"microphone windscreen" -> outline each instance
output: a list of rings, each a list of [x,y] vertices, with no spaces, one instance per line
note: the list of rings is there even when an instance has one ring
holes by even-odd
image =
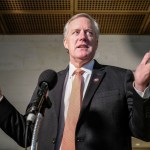
[[[45,82],[48,84],[48,87],[50,91],[53,87],[54,89],[55,84],[56,86],[57,80],[57,73],[54,71],[49,69],[44,71],[40,74],[38,81],[38,84],[40,87],[42,83]]]

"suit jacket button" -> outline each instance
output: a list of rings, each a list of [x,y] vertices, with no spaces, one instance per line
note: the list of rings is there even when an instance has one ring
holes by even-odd
[[[145,109],[145,117],[148,119],[150,119],[150,106],[146,106]]]
[[[83,137],[79,137],[75,140],[78,142],[83,142],[84,140],[84,138]]]
[[[56,142],[56,138],[53,138],[52,143],[55,144]]]

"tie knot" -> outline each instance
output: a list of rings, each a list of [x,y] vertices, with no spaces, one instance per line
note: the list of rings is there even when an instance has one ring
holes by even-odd
[[[84,72],[85,71],[80,68],[77,68],[74,72],[75,75],[82,75]]]

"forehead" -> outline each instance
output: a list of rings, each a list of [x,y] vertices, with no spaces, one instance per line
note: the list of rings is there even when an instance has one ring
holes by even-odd
[[[68,28],[69,29],[78,29],[82,28],[89,29],[93,29],[93,26],[91,20],[86,17],[80,17],[76,18],[69,23]]]

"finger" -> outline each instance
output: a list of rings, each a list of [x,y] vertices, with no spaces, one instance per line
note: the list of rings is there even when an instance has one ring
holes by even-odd
[[[147,52],[144,56],[141,62],[141,64],[147,64],[150,59],[150,52]]]
[[[48,99],[49,91],[47,91],[46,95],[46,99],[47,97]]]

